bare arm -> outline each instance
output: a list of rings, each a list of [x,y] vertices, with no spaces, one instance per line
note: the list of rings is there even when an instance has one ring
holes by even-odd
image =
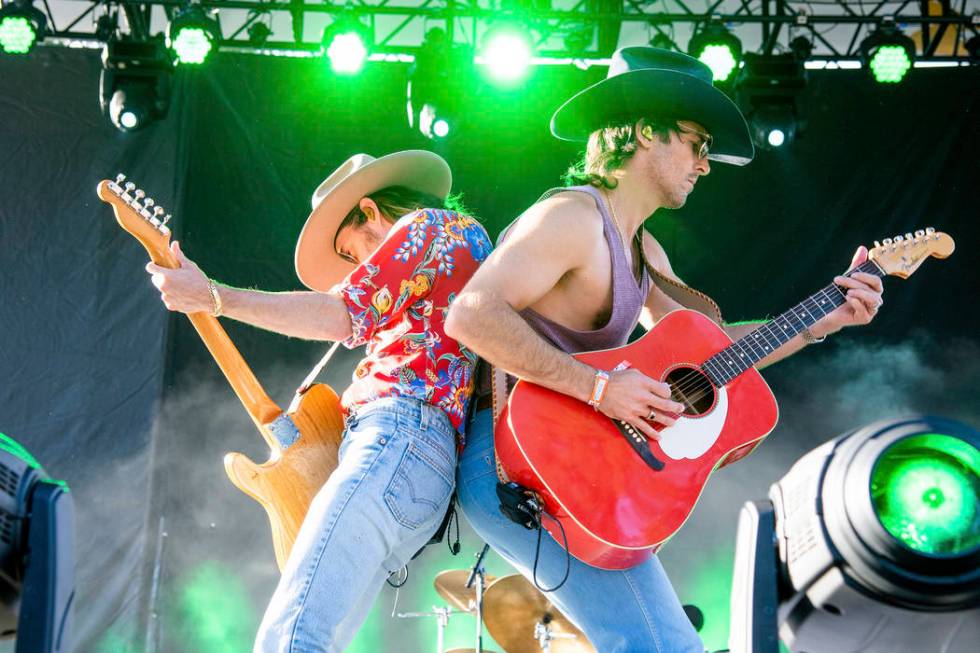
[[[490,362],[521,378],[585,401],[590,398],[596,370],[554,347],[533,331],[518,313],[543,297],[567,275],[587,264],[591,245],[602,238],[601,223],[590,200],[558,195],[529,209],[501,246],[484,263],[452,304],[446,323],[446,332]],[[681,405],[669,399],[670,393],[666,385],[631,369],[612,373],[600,410],[608,416],[629,422],[652,438],[660,437],[645,420],[653,408],[658,411],[657,420],[670,425],[674,420],[663,412],[682,410]]]
[[[243,289],[220,285],[218,289],[222,304],[222,315],[254,326],[285,335],[311,340],[346,340],[351,334],[351,321],[344,302],[335,294],[304,291],[274,293]],[[182,265],[176,269],[164,268],[151,263],[146,266],[154,284],[160,290],[162,300],[169,310],[187,313],[202,312],[211,313],[213,309],[212,299],[207,284],[207,278],[197,265],[182,253],[178,244],[175,240],[170,247]]]
[[[553,346],[531,329],[518,312],[533,304],[558,284],[565,274],[581,266],[587,257],[588,215],[579,221],[582,211],[576,200],[559,196],[530,208],[503,243],[490,255],[453,302],[445,324],[446,334],[460,341],[483,358],[517,376],[585,401],[590,397],[595,370]]]

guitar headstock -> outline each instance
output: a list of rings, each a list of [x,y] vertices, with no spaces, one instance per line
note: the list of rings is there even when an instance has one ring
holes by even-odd
[[[873,261],[887,274],[904,278],[909,277],[928,257],[946,258],[954,251],[955,243],[949,235],[936,231],[931,227],[914,232],[883,239],[880,243],[875,240],[875,246],[869,251],[869,259]]]
[[[169,249],[171,233],[166,224],[171,216],[163,208],[159,206],[132,182],[127,182],[125,175],[119,174],[114,181],[104,180],[97,185],[97,195],[104,201],[112,206],[117,220],[121,227],[135,237],[145,247],[154,263],[173,267],[176,261]]]

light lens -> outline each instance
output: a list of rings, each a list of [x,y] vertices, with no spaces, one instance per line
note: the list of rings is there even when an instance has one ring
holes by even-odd
[[[882,45],[877,48],[871,58],[869,65],[876,81],[880,83],[898,83],[904,78],[912,63],[904,47],[897,45]]]
[[[10,54],[23,54],[29,52],[36,39],[36,34],[34,26],[31,21],[22,16],[6,16],[0,22],[0,49]]]
[[[767,139],[769,144],[774,147],[779,147],[783,145],[785,141],[785,134],[782,130],[778,129],[772,129],[769,133]]]
[[[334,72],[345,74],[354,74],[360,71],[367,57],[367,50],[361,37],[356,31],[338,33],[334,36],[327,48],[326,52]]]
[[[437,119],[433,124],[433,132],[436,137],[443,138],[447,136],[450,130],[449,124],[446,120],[442,119]]]
[[[482,53],[483,61],[487,65],[490,76],[496,80],[503,82],[513,82],[521,80],[527,75],[532,56],[532,46],[528,34],[516,28],[500,28],[488,35],[486,44]]]
[[[710,68],[712,72],[714,81],[718,82],[727,80],[737,65],[736,59],[730,47],[726,45],[715,44],[705,46],[698,58]]]
[[[960,438],[939,434],[924,434],[903,439],[886,449],[875,464],[871,479],[871,493],[873,505],[882,524],[889,533],[912,550],[935,555],[958,555],[980,548],[980,450]]]
[[[172,47],[180,63],[198,65],[204,62],[212,48],[211,36],[205,29],[197,27],[184,27],[179,29],[173,41]]]

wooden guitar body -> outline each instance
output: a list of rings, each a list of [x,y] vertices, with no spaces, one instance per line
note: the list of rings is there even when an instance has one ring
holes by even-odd
[[[634,450],[612,420],[572,397],[520,380],[516,385],[494,431],[497,455],[510,480],[539,493],[547,511],[563,523],[568,552],[589,565],[609,569],[624,569],[640,563],[678,530],[693,509],[712,471],[749,453],[776,426],[778,411],[772,392],[757,371],[752,368],[716,392],[707,409],[699,415],[681,415],[675,425],[660,430],[661,442],[649,442],[650,450],[664,467],[655,472]],[[642,338],[622,348],[577,354],[576,358],[596,368],[610,370],[624,363],[662,381],[670,374],[683,375],[732,343],[724,331],[704,315],[691,310],[677,310],[664,317]],[[561,530],[553,520],[545,518],[543,524],[560,544],[564,544]]]
[[[233,484],[261,504],[266,511],[270,522],[275,553],[279,569],[283,568],[312,500],[338,465],[338,451],[344,427],[338,395],[328,385],[314,383],[303,395],[295,411],[282,415],[294,424],[297,432],[295,441],[284,450],[268,426],[263,434],[271,446],[270,457],[265,463],[257,464],[241,453],[227,453],[224,458],[225,471]]]

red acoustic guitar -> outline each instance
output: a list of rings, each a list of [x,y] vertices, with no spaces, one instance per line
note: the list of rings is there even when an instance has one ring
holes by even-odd
[[[687,520],[711,472],[749,454],[776,426],[778,411],[773,393],[753,365],[846,301],[840,288],[832,284],[735,342],[713,321],[693,310],[673,310],[643,337],[622,348],[576,354],[576,359],[605,371],[628,366],[671,385],[673,398],[686,407],[673,426],[659,429],[661,441],[650,441],[627,424],[611,420],[581,401],[525,381],[517,382],[494,430],[497,456],[509,479],[540,494],[546,510],[563,525],[565,536],[554,520],[543,520],[552,536],[582,562],[605,569],[622,569],[637,565],[669,539]],[[878,242],[865,263],[851,271],[908,278],[928,256],[946,258],[955,248],[951,238],[930,228]]]

